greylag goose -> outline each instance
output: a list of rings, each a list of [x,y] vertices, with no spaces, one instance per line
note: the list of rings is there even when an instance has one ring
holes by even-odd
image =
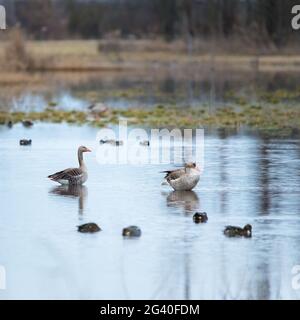
[[[252,237],[252,226],[249,224],[248,224],[244,226],[244,228],[237,227],[233,226],[229,226],[225,227],[224,234],[229,237],[245,237],[249,238]]]
[[[88,177],[87,170],[83,160],[83,153],[86,152],[91,152],[91,150],[84,146],[80,146],[78,149],[78,154],[79,168],[69,168],[59,172],[53,174],[48,176],[48,178],[63,185],[80,185],[86,182]]]
[[[200,171],[197,167],[195,163],[188,163],[186,164],[185,164],[184,168],[176,170],[170,171],[163,171],[163,173],[166,173],[165,179],[167,182],[174,190],[179,191],[190,191],[196,186],[200,179]]]
[[[100,115],[107,112],[108,111],[108,107],[105,104],[101,103],[97,103],[90,105],[88,108],[88,109],[91,113]]]

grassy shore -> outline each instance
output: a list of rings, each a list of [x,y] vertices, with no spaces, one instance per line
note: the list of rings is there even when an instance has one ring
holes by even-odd
[[[198,50],[188,55],[183,44],[174,42],[170,43],[159,40],[138,40],[64,41],[30,41],[22,43],[22,38],[18,38],[16,47],[27,47],[20,50],[26,57],[25,61],[30,61],[30,69],[17,70],[5,68],[5,64],[10,65],[9,61],[17,58],[9,55],[10,42],[3,42],[0,48],[0,65],[4,66],[0,71],[0,84],[3,90],[11,90],[25,86],[29,89],[35,88],[40,91],[42,85],[46,87],[52,74],[61,75],[63,83],[76,83],[84,80],[86,74],[97,72],[117,73],[124,72],[127,76],[130,70],[145,72],[150,69],[161,75],[169,68],[176,69],[179,74],[189,75],[197,70],[202,74],[206,71],[210,72],[214,70],[228,72],[228,70],[272,72],[277,71],[300,71],[300,55],[239,55],[209,54]],[[298,131],[300,127],[300,109],[296,106],[300,95],[300,90],[291,91],[279,90],[273,93],[259,93],[261,104],[251,105],[246,98],[235,96],[234,92],[229,94],[233,105],[217,109],[201,106],[197,108],[179,108],[174,105],[162,105],[147,109],[131,108],[127,110],[110,109],[101,115],[94,115],[81,111],[62,111],[55,108],[48,108],[44,111],[27,113],[2,111],[0,115],[0,124],[17,123],[27,119],[34,121],[55,122],[64,122],[81,124],[86,123],[100,127],[118,123],[119,119],[127,119],[129,124],[134,125],[160,128],[164,127],[195,128],[238,128],[245,127],[279,135],[289,135]],[[125,92],[109,92],[109,96],[123,96]],[[129,94],[138,95],[137,88],[125,93],[127,98]],[[284,104],[284,100],[292,100],[292,104]]]
[[[146,109],[108,110],[99,114],[92,114],[87,112],[77,111],[68,111],[56,110],[49,108],[41,112],[32,112],[28,113],[20,112],[0,112],[0,124],[4,125],[10,122],[14,124],[25,120],[60,123],[62,122],[80,124],[87,124],[100,127],[104,127],[113,124],[117,124],[122,119],[126,119],[129,125],[156,128],[195,128],[232,129],[247,128],[265,133],[272,136],[288,136],[299,133],[300,123],[300,109],[298,108],[275,106],[262,107],[258,105],[222,108],[214,111],[202,108],[190,108],[186,109],[159,105],[152,109]]]

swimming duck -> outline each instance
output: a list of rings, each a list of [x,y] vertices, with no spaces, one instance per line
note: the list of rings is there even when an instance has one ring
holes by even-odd
[[[78,226],[78,232],[85,233],[93,233],[101,231],[101,228],[95,223],[88,223]]]
[[[186,164],[185,164],[184,168],[176,170],[170,171],[163,171],[163,173],[166,173],[166,176],[164,177],[167,182],[174,190],[179,191],[190,191],[196,186],[200,179],[200,170],[197,168],[196,163],[188,163]]]
[[[252,237],[252,226],[249,224],[248,224],[244,226],[244,228],[237,227],[233,226],[226,226],[224,230],[224,234],[229,237],[245,237],[249,238]]]
[[[27,140],[29,139],[23,139],[19,141],[19,144],[22,146],[28,146],[32,144],[32,140],[31,139]]]
[[[10,119],[6,124],[8,128],[12,128],[13,127],[13,123]]]
[[[33,122],[29,120],[26,120],[22,121],[23,126],[26,127],[32,127],[33,126]]]
[[[206,223],[208,220],[207,213],[205,212],[202,213],[196,212],[193,217],[193,221],[198,224],[201,223]]]
[[[88,177],[87,170],[83,160],[83,153],[86,152],[91,152],[91,150],[84,146],[80,146],[78,149],[78,154],[79,168],[69,168],[59,172],[53,174],[48,176],[48,178],[63,185],[80,185],[86,182]]]
[[[146,140],[145,141],[141,141],[140,144],[142,146],[150,146],[150,141]]]
[[[114,139],[105,140],[101,139],[99,142],[101,143],[99,144],[110,144],[115,146],[119,146],[123,145],[123,141],[119,140],[112,140]]]
[[[140,237],[141,235],[141,229],[139,227],[135,226],[131,226],[124,228],[122,232],[122,235],[125,237]]]

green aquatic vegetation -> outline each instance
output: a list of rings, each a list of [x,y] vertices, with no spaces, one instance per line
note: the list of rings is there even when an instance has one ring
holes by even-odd
[[[271,104],[278,104],[281,102],[285,101],[289,101],[298,100],[300,97],[300,92],[299,88],[294,90],[279,89],[275,91],[271,92],[259,92],[258,95],[259,98]]]
[[[8,118],[7,113],[1,112],[0,113],[0,125],[4,125],[7,121]]]
[[[271,131],[273,135],[275,131],[282,132],[286,135],[290,132],[299,131],[300,125],[300,108],[295,106],[265,105],[249,105],[241,108],[237,106],[228,106],[214,110],[199,108],[180,108],[172,106],[161,106],[150,109],[135,108],[127,109],[118,109],[108,110],[103,117],[94,116],[82,111],[71,111],[52,109],[48,108],[41,112],[31,112],[27,113],[21,112],[0,112],[0,124],[5,124],[9,121],[16,123],[25,120],[60,123],[64,122],[81,125],[82,124],[87,124],[98,127],[104,127],[111,124],[118,124],[121,119],[126,119],[129,125],[133,125],[157,128],[208,128],[235,129],[241,127],[248,127],[257,130]]]
[[[57,102],[51,101],[49,102],[48,103],[48,107],[52,107],[52,108],[57,106],[58,105]]]

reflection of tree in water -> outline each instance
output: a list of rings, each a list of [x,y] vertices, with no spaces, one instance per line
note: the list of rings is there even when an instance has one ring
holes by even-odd
[[[228,179],[227,166],[228,168],[228,156],[226,150],[227,152],[228,147],[225,141],[229,135],[229,132],[226,130],[219,130],[218,133],[219,138],[223,141],[219,151],[218,150],[219,157],[220,177],[220,185],[226,186]],[[224,187],[220,193],[221,199],[220,204],[222,213],[226,212],[227,203],[228,199],[228,192],[225,187]]]
[[[193,246],[191,245],[196,239],[195,235],[191,234],[190,229],[190,220],[186,220],[184,228],[178,241],[178,251],[174,254],[168,257],[167,266],[165,262],[162,269],[161,267],[160,271],[160,280],[157,284],[156,287],[151,296],[150,299],[163,299],[172,297],[176,299],[180,296],[180,299],[188,300],[193,298],[191,290],[193,286],[192,277],[192,268]]]
[[[261,213],[266,215],[269,214],[270,204],[271,206],[270,191],[269,192],[270,185],[270,172],[269,174],[270,166],[270,162],[268,148],[269,150],[269,141],[265,139],[264,139],[262,144],[259,150],[259,157],[260,161],[259,165],[260,179],[260,186],[261,192],[260,207]]]
[[[187,219],[183,229],[178,229],[179,233],[175,244],[173,239],[170,244],[167,239],[164,243],[164,248],[177,248],[173,254],[167,256],[167,262],[164,256],[164,260],[163,266],[160,270],[159,281],[156,285],[151,295],[150,299],[158,299],[173,296],[177,299],[179,295],[183,295],[180,297],[187,300],[192,298],[191,293],[192,282],[191,281],[192,274],[191,265],[191,261],[193,250],[193,246],[191,245],[195,240],[195,234],[191,233],[191,224],[192,220]],[[183,208],[185,213],[195,212],[195,210],[199,209],[200,203],[199,199],[196,193],[192,191],[175,191],[168,193],[162,193],[163,196],[166,197],[167,207]]]
[[[50,192],[50,193],[58,195],[65,197],[69,197],[78,198],[78,212],[79,214],[83,214],[86,200],[88,194],[88,190],[86,186],[78,185],[73,185],[75,186],[69,185],[71,186],[60,186],[53,188]]]

